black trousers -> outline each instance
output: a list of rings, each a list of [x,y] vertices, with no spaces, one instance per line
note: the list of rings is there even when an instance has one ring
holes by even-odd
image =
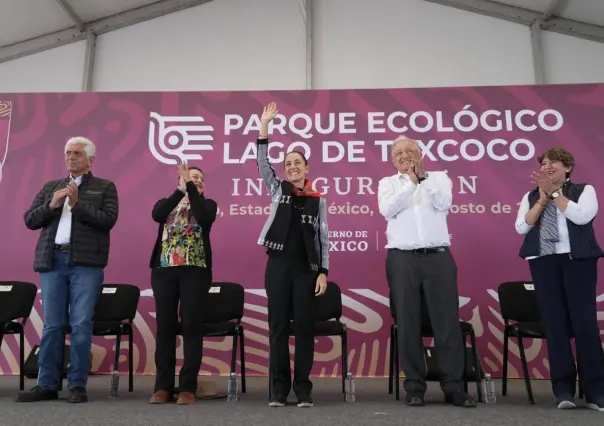
[[[312,383],[309,379],[314,359],[314,328],[313,305],[315,294],[316,281],[318,274],[310,270],[307,262],[303,263],[290,259],[285,255],[270,255],[266,266],[265,279],[265,286],[268,302],[268,314],[270,349],[270,369],[273,381],[272,386],[273,394],[287,397],[292,387],[289,348],[290,318],[294,321],[295,352],[293,390],[298,397],[309,396],[312,390]]]
[[[156,307],[156,319],[157,329],[155,359],[156,371],[155,391],[164,390],[170,392],[174,391],[175,383],[176,353],[176,343],[179,319],[179,314],[178,310],[180,301],[180,316],[182,324],[183,350],[184,359],[179,375],[179,391],[195,393],[197,389],[197,381],[201,364],[203,339],[201,325],[202,300],[208,293],[212,280],[212,275],[210,270],[200,267],[181,266],[173,267],[156,268],[152,270],[151,281]]]
[[[387,256],[387,277],[396,313],[396,320],[398,329],[400,362],[405,375],[404,388],[407,392],[426,393],[426,366],[422,333],[422,307],[424,298],[433,332],[436,351],[436,362],[441,374],[441,387],[444,393],[450,393],[456,390],[463,390],[464,356],[464,348],[459,321],[459,308],[457,282],[457,267],[452,254],[448,251],[432,253],[421,253],[389,250]]]
[[[596,292],[597,276],[597,259],[574,260],[567,254],[545,256],[530,260],[529,264],[537,298],[542,322],[546,336],[553,394],[559,397],[575,394],[577,372],[571,346],[570,336],[574,334],[579,368],[579,375],[586,397],[594,397],[604,395],[604,360],[597,318]]]

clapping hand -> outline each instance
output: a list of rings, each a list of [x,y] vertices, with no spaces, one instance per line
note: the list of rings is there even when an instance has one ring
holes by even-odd
[[[49,205],[50,210],[55,210],[63,205],[67,196],[68,196],[68,188],[64,188],[62,189],[54,192],[53,197]]]
[[[78,201],[78,195],[79,193],[78,186],[74,180],[70,181],[66,189],[67,191],[67,196],[69,197],[69,201],[68,203],[70,207],[73,207]]]
[[[177,169],[179,173],[181,179],[181,183],[185,185],[182,186],[186,186],[187,183],[191,181],[190,170],[185,162],[177,164]]]
[[[412,164],[409,169],[409,172],[414,176],[411,176],[412,180],[417,184],[422,176],[424,176],[424,170],[422,165],[420,161],[416,160],[413,160]]]
[[[540,191],[540,195],[543,196],[543,193],[548,197],[557,189],[556,186],[548,175],[542,172],[533,171],[531,174],[531,183],[539,187]]]

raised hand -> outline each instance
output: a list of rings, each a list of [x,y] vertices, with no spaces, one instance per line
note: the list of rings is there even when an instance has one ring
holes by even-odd
[[[261,122],[264,123],[268,123],[272,121],[276,116],[279,112],[277,108],[277,104],[275,102],[271,102],[271,103],[264,107],[263,112],[261,118]]]

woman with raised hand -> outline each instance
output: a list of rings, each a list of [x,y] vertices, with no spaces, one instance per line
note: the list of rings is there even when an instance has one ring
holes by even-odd
[[[269,124],[279,112],[274,101],[264,108],[261,118],[260,130],[257,142],[257,162],[259,171],[272,199],[269,217],[262,230],[258,243],[267,248],[268,258],[265,275],[265,288],[267,293],[270,349],[270,370],[272,378],[272,391],[269,407],[281,407],[285,405],[292,385],[288,342],[291,319],[294,324],[295,350],[293,388],[299,407],[313,407],[311,395],[312,383],[309,379],[314,359],[314,325],[313,306],[314,298],[325,293],[327,286],[327,277],[329,265],[329,249],[326,201],[311,185],[308,179],[308,161],[301,152],[293,151],[286,155],[284,161],[285,179],[278,179],[268,159],[268,140]]]

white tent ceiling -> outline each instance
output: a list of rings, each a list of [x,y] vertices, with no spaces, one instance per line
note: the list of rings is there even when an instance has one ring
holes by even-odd
[[[48,0],[0,0],[0,63],[78,41],[89,39],[90,34],[98,35],[211,1],[210,0]]]
[[[78,41],[87,40],[86,69],[82,90],[90,90],[90,74],[93,67],[96,36],[164,15],[206,3],[213,0],[16,0],[0,0],[0,63],[5,62]],[[439,4],[526,25],[531,28],[531,39],[535,64],[536,82],[543,82],[543,53],[541,47],[541,32],[550,31],[599,42],[604,42],[604,0],[423,0],[429,3]],[[379,1],[375,0],[375,7],[379,7]],[[400,0],[401,2],[418,0]]]

